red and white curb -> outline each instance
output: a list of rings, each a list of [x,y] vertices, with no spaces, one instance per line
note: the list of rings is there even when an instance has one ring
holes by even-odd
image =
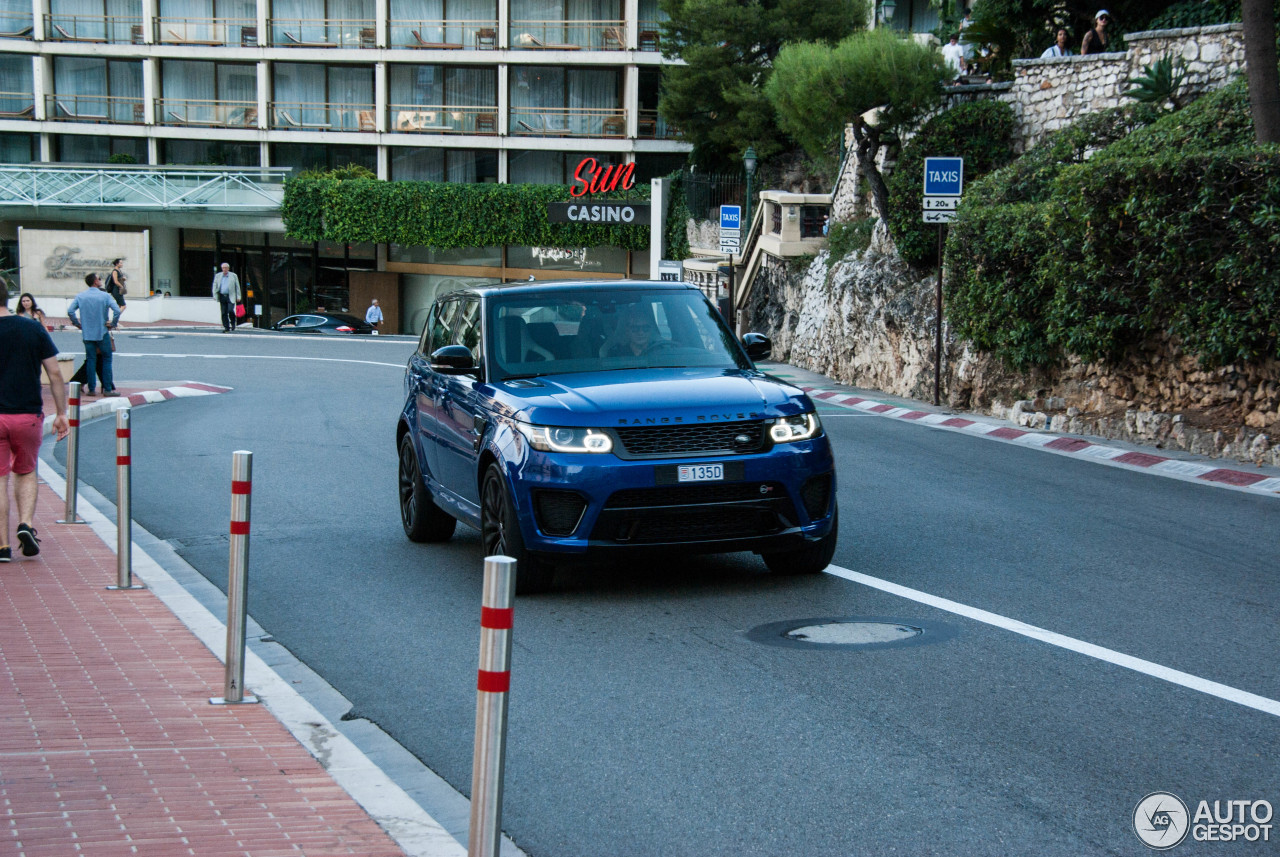
[[[1269,477],[1265,475],[1102,445],[1074,437],[1026,430],[942,414],[930,413],[878,402],[861,397],[797,384],[814,400],[863,412],[1046,450],[1059,454],[1075,456],[1110,465],[1177,478],[1197,481],[1263,495],[1280,497],[1280,477]]]
[[[184,382],[183,384],[156,390],[149,390],[122,396],[108,397],[87,401],[82,396],[80,404],[80,420],[82,424],[92,419],[108,414],[125,407],[133,407],[180,398],[213,395],[231,391],[233,388],[194,382]],[[51,434],[54,416],[50,415],[44,419],[44,434]]]

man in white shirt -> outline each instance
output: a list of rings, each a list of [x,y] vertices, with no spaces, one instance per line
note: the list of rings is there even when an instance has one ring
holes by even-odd
[[[378,299],[374,298],[366,313],[365,322],[373,326],[376,333],[383,319],[383,314]]]
[[[959,35],[953,32],[949,39],[949,43],[942,48],[942,54],[948,67],[954,71],[957,78],[963,73],[967,71],[967,62],[964,56],[963,48],[958,43]]]

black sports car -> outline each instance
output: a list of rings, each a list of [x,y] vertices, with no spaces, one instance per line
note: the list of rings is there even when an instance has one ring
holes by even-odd
[[[374,332],[373,326],[353,316],[345,314],[315,312],[291,315],[272,325],[273,330],[285,332],[334,335],[361,334],[367,335]]]

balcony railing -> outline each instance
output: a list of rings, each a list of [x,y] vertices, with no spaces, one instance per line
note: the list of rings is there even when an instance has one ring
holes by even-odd
[[[660,50],[661,21],[641,20],[637,26],[637,48],[642,51],[656,51]]]
[[[143,17],[127,17],[53,14],[45,14],[46,38],[52,41],[125,44],[142,44],[144,40]]]
[[[143,124],[145,120],[145,104],[140,98],[91,95],[70,95],[46,95],[46,117],[51,120],[59,121],[128,124]]]
[[[637,139],[682,139],[682,134],[679,129],[669,123],[659,115],[658,110],[637,110]]]
[[[252,128],[257,127],[258,111],[256,102],[241,102],[164,98],[156,100],[156,120],[158,124],[173,126],[186,126]]]
[[[372,103],[358,104],[300,102],[273,102],[270,106],[271,128],[286,130],[336,130],[372,132],[376,130],[375,117],[375,107]]]
[[[35,98],[34,94],[29,92],[0,92],[0,119],[34,119]]]
[[[376,48],[377,39],[376,21],[360,19],[292,19],[274,18],[269,23],[271,46],[325,48]]]
[[[205,211],[223,209],[277,212],[283,198],[283,182],[290,172],[290,168],[171,168],[114,166],[109,168],[32,165],[0,166],[0,205],[68,207],[119,207],[127,209],[192,209]]]
[[[554,20],[514,20],[510,26],[510,47],[514,49],[549,50],[622,50],[626,49],[626,25],[624,21],[604,20],[593,21],[579,20],[572,21]]]
[[[388,130],[396,132],[440,134],[473,134],[492,135],[497,134],[497,106],[466,107],[430,105],[424,106],[391,104],[389,108],[392,121]]]
[[[626,132],[626,111],[618,109],[562,108],[526,108],[511,110],[509,131],[512,136],[549,136],[622,137]]]
[[[29,40],[34,37],[33,18],[30,8],[25,11],[0,11],[0,38],[17,39],[25,39]]]
[[[498,22],[494,20],[423,20],[417,21],[398,20],[389,22],[390,47],[445,50],[454,49],[495,49],[497,45]]]
[[[242,19],[224,18],[178,18],[167,17],[155,19],[155,41],[161,44],[172,45],[257,47],[259,43],[256,20],[251,18]]]

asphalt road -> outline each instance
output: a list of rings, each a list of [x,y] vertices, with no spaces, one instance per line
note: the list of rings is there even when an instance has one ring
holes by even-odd
[[[1016,446],[832,408],[824,418],[837,453],[842,532],[834,565],[1102,647],[1102,658],[839,577],[778,578],[751,554],[581,569],[561,574],[556,592],[517,602],[504,823],[510,837],[533,857],[616,855],[1144,854],[1131,822],[1135,806],[1148,792],[1169,791],[1187,801],[1280,800],[1280,716],[1116,664],[1105,652],[1131,656],[1274,701],[1280,699],[1280,501],[1097,465]],[[447,545],[413,545],[403,537],[397,515],[394,434],[408,341],[182,335],[160,340],[119,336],[118,378],[192,379],[235,387],[235,392],[136,409],[134,416],[134,518],[225,590],[231,451],[255,452],[249,611],[266,630],[355,704],[352,714],[376,722],[463,794],[470,789],[481,556],[477,534],[463,526]],[[883,617],[925,629],[915,644],[877,649],[776,645],[749,633],[768,624],[834,617]],[[108,497],[114,494],[112,423],[101,419],[82,430],[81,475]],[[1179,854],[1280,854],[1280,828],[1265,843],[1183,842]]]

